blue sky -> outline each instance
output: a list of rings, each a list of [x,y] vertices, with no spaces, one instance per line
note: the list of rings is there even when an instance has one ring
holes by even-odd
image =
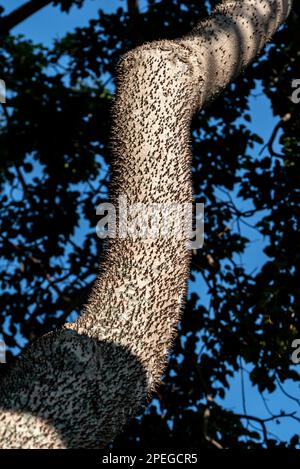
[[[86,0],[83,9],[72,8],[69,14],[62,13],[57,7],[47,6],[15,28],[13,33],[21,33],[35,41],[49,46],[54,39],[63,36],[66,32],[71,31],[77,26],[83,26],[88,24],[89,19],[97,16],[97,11],[101,8],[108,12],[113,11],[118,7],[122,6],[126,8],[126,0]],[[252,121],[250,125],[251,129],[267,141],[273,131],[276,121],[273,117],[268,99],[261,92],[259,83],[257,89],[251,99],[251,113]],[[243,259],[249,271],[260,267],[266,258],[262,251],[264,245],[264,241],[257,232],[248,227],[244,227],[244,235],[250,238],[251,242]],[[264,417],[269,416],[264,403],[259,394],[252,388],[245,372],[244,383],[247,399],[247,410],[249,414]],[[231,389],[225,400],[226,407],[238,412],[243,413],[241,390],[242,385],[241,376],[236,376],[232,381]],[[267,403],[275,414],[279,413],[281,409],[294,411],[296,406],[280,392],[276,392],[271,396],[266,395]],[[281,425],[270,424],[268,428],[280,437],[285,438],[299,432],[298,425],[286,418]],[[23,4],[27,0],[10,0],[0,2],[6,9],[6,13]],[[199,279],[196,283],[190,285],[190,291],[198,291],[205,296],[204,286]],[[291,384],[286,386],[286,390],[295,396],[299,396],[299,385]],[[256,145],[254,155],[259,153],[260,146]],[[142,9],[145,1],[140,2]]]

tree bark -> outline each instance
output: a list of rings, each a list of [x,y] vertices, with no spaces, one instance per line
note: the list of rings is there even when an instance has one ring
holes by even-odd
[[[167,237],[139,239],[130,234],[125,239],[119,235],[108,240],[100,272],[82,316],[74,323],[65,325],[62,329],[44,336],[30,346],[8,370],[0,384],[0,426],[1,448],[103,448],[140,409],[159,381],[165,365],[168,350],[171,346],[185,296],[190,264],[190,252],[187,248],[187,239],[178,239],[175,235],[175,218],[171,218],[171,231]],[[244,0],[225,2],[216,8],[210,18],[200,23],[189,35],[174,41],[164,40],[146,44],[127,53],[119,64],[117,91],[113,107],[112,146],[113,155],[111,200],[114,205],[118,204],[119,196],[126,196],[128,204],[144,203],[148,208],[154,203],[192,203],[190,137],[190,124],[193,114],[212,99],[239,73],[249,64],[288,15],[292,0]],[[123,213],[118,210],[117,228]]]

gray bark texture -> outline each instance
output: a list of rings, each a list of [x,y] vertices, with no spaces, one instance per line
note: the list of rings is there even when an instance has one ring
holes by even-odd
[[[65,324],[62,329],[45,335],[31,345],[7,370],[0,384],[0,448],[102,448],[116,436],[145,403],[160,380],[177,326],[184,301],[189,274],[190,254],[185,241],[171,234],[168,238],[146,239],[117,236],[108,240],[98,276],[84,311],[76,322]],[[113,106],[112,145],[113,158],[112,173],[111,202],[117,206],[119,195],[126,195],[128,204],[179,203],[192,203],[190,135],[190,123],[194,113],[211,100],[252,61],[277,29],[287,19],[293,0],[245,0],[240,1],[226,1],[219,5],[208,19],[201,22],[186,36],[175,40],[166,40],[147,43],[127,53],[118,65],[118,84]]]

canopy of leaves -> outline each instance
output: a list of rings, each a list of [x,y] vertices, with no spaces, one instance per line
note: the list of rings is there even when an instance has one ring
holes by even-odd
[[[264,54],[213,103],[194,118],[192,135],[194,192],[196,201],[205,203],[205,246],[193,254],[192,280],[196,281],[179,328],[179,334],[160,388],[143,414],[131,423],[124,434],[117,438],[115,445],[154,448],[166,447],[205,448],[217,443],[225,448],[294,447],[299,444],[297,435],[289,441],[278,440],[268,432],[268,422],[285,417],[299,422],[300,399],[290,396],[295,411],[271,415],[267,422],[257,416],[236,414],[227,410],[221,401],[230,391],[231,378],[237,373],[248,373],[250,380],[260,393],[285,392],[285,382],[300,381],[297,369],[291,361],[291,344],[299,335],[299,306],[300,130],[299,106],[291,101],[292,83],[300,69],[299,40],[300,4],[296,2],[287,26],[282,28]],[[115,65],[122,54],[139,43],[159,38],[174,38],[185,33],[218,2],[193,0],[149,0],[143,11],[127,11],[124,4],[114,13],[108,14],[103,10],[84,27],[79,27],[47,48],[24,37],[8,34],[3,37],[0,48],[1,77],[7,84],[7,104],[1,105],[0,122],[0,248],[0,331],[11,352],[17,353],[27,342],[73,318],[79,313],[95,277],[101,244],[95,233],[97,204],[107,199],[110,157],[109,138],[109,114],[115,79]],[[261,137],[251,130],[250,97],[254,95],[258,79],[279,122],[273,137],[280,137],[280,154],[271,140],[265,147]],[[244,258],[252,241],[242,228],[249,225],[264,241],[265,264],[250,273]],[[73,4],[81,6],[84,0],[61,0],[56,3],[66,10]]]

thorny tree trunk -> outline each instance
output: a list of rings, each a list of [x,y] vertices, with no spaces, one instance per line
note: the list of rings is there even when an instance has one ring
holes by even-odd
[[[39,339],[10,367],[0,385],[0,426],[1,448],[99,448],[111,441],[131,417],[135,415],[159,381],[179,318],[189,272],[190,253],[184,239],[179,240],[174,236],[153,240],[117,237],[109,240],[99,275],[84,311],[79,320]],[[190,139],[190,122],[193,114],[218,93],[251,61],[288,15],[293,0],[243,0],[239,1],[226,1],[217,7],[210,18],[200,23],[189,35],[174,41],[165,40],[146,44],[126,54],[120,64],[118,72],[119,81],[113,109],[114,122],[112,132],[114,163],[112,169],[112,203],[117,204],[119,195],[126,195],[128,205],[140,202],[147,204],[170,202],[181,204],[192,201]]]

